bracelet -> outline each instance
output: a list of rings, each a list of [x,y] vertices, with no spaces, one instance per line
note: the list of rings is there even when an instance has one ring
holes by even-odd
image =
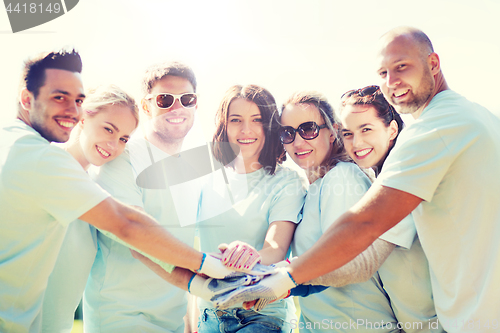
[[[188,283],[187,289],[188,287],[188,292],[190,292],[190,287],[193,280],[197,274],[194,273],[190,279]]]
[[[196,272],[200,272],[204,263],[204,262],[206,258],[206,253],[203,253],[202,256],[201,264],[198,270],[196,270]]]
[[[286,271],[289,277],[295,285],[295,286],[299,286],[298,285],[295,281],[291,275],[288,271]]]

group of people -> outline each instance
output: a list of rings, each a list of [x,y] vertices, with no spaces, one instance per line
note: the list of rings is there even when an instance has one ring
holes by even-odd
[[[82,62],[76,51],[43,54],[26,62],[19,100],[18,120],[0,130],[0,332],[70,332],[74,313],[83,295],[85,332],[293,332],[467,332],[499,330],[500,290],[495,282],[500,280],[500,200],[496,193],[500,180],[494,172],[500,163],[500,119],[450,90],[441,71],[439,58],[427,36],[420,30],[400,26],[382,36],[377,60],[380,85],[347,91],[335,109],[319,91],[301,91],[292,94],[279,109],[271,92],[257,85],[234,85],[225,93],[216,114],[216,131],[210,144],[189,139],[197,111],[196,76],[188,66],[177,61],[150,66],[143,75],[141,107],[145,116],[143,135],[132,135],[139,123],[139,109],[134,99],[115,85],[99,87],[84,94],[81,78]],[[282,165],[287,155],[305,172],[307,180]],[[415,121],[406,129],[399,113],[413,114]],[[299,297],[300,321],[296,317],[292,296]],[[196,236],[200,237],[199,252],[192,247]],[[262,265],[274,267],[261,276]]]

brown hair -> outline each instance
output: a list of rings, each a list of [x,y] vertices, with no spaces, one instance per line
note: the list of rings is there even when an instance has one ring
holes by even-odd
[[[216,114],[216,130],[213,139],[213,153],[215,158],[224,165],[231,163],[236,157],[234,152],[228,143],[227,127],[229,107],[232,102],[237,99],[242,99],[256,104],[259,109],[262,119],[263,128],[265,136],[265,142],[258,160],[261,165],[271,174],[275,174],[276,166],[284,161],[286,157],[284,148],[279,137],[279,131],[280,125],[278,121],[278,113],[276,103],[274,98],[269,91],[256,85],[248,85],[244,86],[236,85],[227,90],[220,104]]]

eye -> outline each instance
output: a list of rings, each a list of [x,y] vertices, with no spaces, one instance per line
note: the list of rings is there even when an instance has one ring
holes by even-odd
[[[407,67],[406,64],[401,64],[399,65],[398,65],[397,69],[398,67],[398,71],[399,70],[405,69]]]
[[[230,119],[230,122],[239,122],[241,121],[237,118],[234,118]]]
[[[252,121],[257,122],[263,123],[262,122],[262,118],[256,118]]]
[[[61,102],[65,100],[65,96],[61,95],[58,95],[54,96],[54,99],[57,101]]]
[[[385,78],[387,74],[387,71],[381,71],[380,73],[379,71],[379,75],[381,78]]]
[[[369,131],[371,131],[371,129],[369,128],[363,128],[362,131],[363,133]]]
[[[128,139],[126,138],[120,138],[121,141],[126,144],[128,141]]]
[[[343,134],[343,138],[344,137],[352,136],[352,133],[346,132],[344,132]]]
[[[104,127],[104,128],[108,133],[113,134],[113,130],[107,127]]]
[[[82,99],[76,99],[76,102],[78,106],[81,106],[84,100]]]

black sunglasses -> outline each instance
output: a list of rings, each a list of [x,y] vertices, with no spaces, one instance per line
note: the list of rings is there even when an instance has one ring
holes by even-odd
[[[165,93],[160,93],[155,95],[153,94],[148,94],[144,99],[150,99],[155,98],[156,103],[159,108],[163,109],[167,109],[173,106],[177,98],[183,107],[187,108],[191,108],[196,106],[197,102],[197,95],[194,93],[175,94]]]
[[[326,124],[321,125],[317,125],[313,120],[309,122],[305,122],[299,125],[296,129],[290,126],[285,126],[280,129],[280,137],[283,144],[288,144],[292,143],[295,139],[297,132],[305,140],[311,140],[316,138],[319,134],[320,129],[328,127]]]
[[[344,100],[354,95],[358,95],[361,97],[373,95],[379,91],[380,90],[379,86],[373,85],[369,86],[367,86],[363,88],[354,90],[350,90],[345,93],[341,96],[341,100]]]
[[[369,96],[373,96],[379,92],[382,94],[380,90],[380,87],[375,85],[370,85],[372,86],[366,86],[366,87],[355,90],[350,90],[345,93],[341,96],[341,100],[343,104],[344,103],[346,99],[354,95],[357,95],[361,97]],[[387,103],[391,114],[391,121],[395,120],[394,107]],[[385,100],[385,97],[381,97],[384,98]]]

